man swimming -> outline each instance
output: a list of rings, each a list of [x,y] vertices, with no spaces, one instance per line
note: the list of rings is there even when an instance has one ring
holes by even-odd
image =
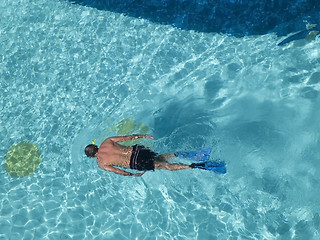
[[[142,176],[146,171],[150,170],[159,169],[175,170],[188,169],[192,167],[190,165],[182,164],[171,164],[167,161],[177,155],[173,154],[167,154],[159,155],[144,147],[140,145],[136,145],[129,147],[125,147],[117,142],[123,142],[129,140],[135,140],[139,138],[145,138],[154,139],[154,137],[150,135],[131,135],[129,136],[117,136],[108,138],[99,146],[92,144],[86,146],[85,150],[85,154],[89,157],[97,157],[98,166],[102,169],[126,176]],[[134,174],[123,170],[116,167],[128,168],[143,171],[142,173],[138,173]]]
[[[165,169],[173,171],[185,169],[196,168],[213,171],[217,173],[226,173],[225,164],[224,162],[209,161],[211,148],[204,149],[199,151],[184,152],[180,152],[169,154],[164,154],[160,155],[141,145],[136,145],[128,147],[119,144],[118,142],[123,142],[129,140],[135,140],[139,138],[143,138],[154,139],[154,137],[150,135],[132,135],[128,136],[116,136],[105,139],[99,148],[96,144],[87,145],[85,149],[85,154],[89,157],[97,157],[98,166],[102,169],[126,176],[142,176],[147,171],[157,169]],[[175,157],[186,158],[201,161],[201,163],[193,163],[189,165],[177,163],[169,163],[168,161]],[[143,172],[134,174],[118,168],[118,167],[138,170]]]

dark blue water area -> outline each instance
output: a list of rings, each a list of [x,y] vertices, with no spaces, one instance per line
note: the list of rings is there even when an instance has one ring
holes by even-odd
[[[214,32],[228,34],[238,37],[250,35],[261,35],[274,32],[279,36],[284,36],[290,33],[300,31],[305,29],[307,23],[314,24],[320,24],[320,4],[319,0],[219,0],[68,0],[73,3],[113,12],[122,13],[134,17],[147,19],[156,23],[171,25],[186,30],[194,30],[200,32]]]

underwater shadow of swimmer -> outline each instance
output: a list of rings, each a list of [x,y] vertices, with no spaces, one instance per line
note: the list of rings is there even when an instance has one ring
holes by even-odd
[[[302,29],[304,24],[302,20],[307,20],[315,23],[320,22],[320,16],[318,13],[320,10],[320,4],[316,4],[316,0],[309,0],[305,1],[295,0],[289,1],[285,0],[271,1],[266,2],[258,0],[244,0],[240,1],[228,0],[205,0],[201,1],[193,0],[164,0],[160,1],[140,0],[66,0],[73,3],[113,12],[120,13],[133,17],[147,19],[153,22],[167,25],[171,25],[184,30],[194,30],[198,32],[214,32],[228,34],[237,37],[241,37],[249,35],[262,35],[272,32],[276,32],[278,36],[284,36],[290,33],[298,31]]]
[[[191,144],[195,149],[208,145],[207,139],[215,134],[216,126],[212,121],[210,114],[206,110],[205,103],[195,98],[189,98],[182,101],[173,101],[157,111],[154,115],[154,120],[153,135],[159,138],[164,138],[173,135],[166,141],[170,141],[170,148],[175,149],[181,149],[181,144]]]

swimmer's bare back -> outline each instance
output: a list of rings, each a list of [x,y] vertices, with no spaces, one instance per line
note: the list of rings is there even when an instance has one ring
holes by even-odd
[[[132,152],[132,147],[127,147],[119,144],[118,142],[123,142],[129,140],[134,140],[140,138],[145,138],[154,139],[154,137],[150,135],[132,135],[128,136],[118,136],[107,138],[100,146],[96,155],[98,161],[98,166],[103,169],[109,171],[122,175],[127,176],[142,176],[145,172],[133,174],[129,172],[123,170],[116,167],[115,166],[127,168],[130,168],[130,160]]]

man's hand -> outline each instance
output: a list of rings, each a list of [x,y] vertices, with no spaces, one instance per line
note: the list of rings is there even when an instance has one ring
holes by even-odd
[[[154,139],[154,137],[150,135],[143,135],[135,134],[137,135],[132,135],[133,137],[133,139],[144,138]]]
[[[132,174],[131,176],[138,177],[143,175],[146,171],[145,171],[141,173]]]
[[[121,169],[108,165],[106,165],[102,167],[102,169],[113,172],[117,174],[119,174],[125,176],[133,176],[138,177],[143,175],[146,171],[142,172],[143,173],[138,173],[134,174],[130,172],[125,171]]]
[[[143,139],[144,138],[154,139],[154,137],[150,135],[143,135]]]

